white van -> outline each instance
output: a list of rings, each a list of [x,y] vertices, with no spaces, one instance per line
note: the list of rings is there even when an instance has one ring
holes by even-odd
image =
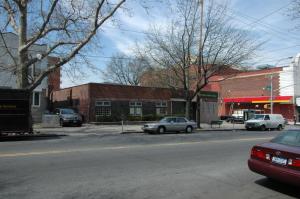
[[[255,114],[253,118],[245,122],[245,126],[247,130],[256,129],[264,130],[269,129],[276,129],[281,130],[283,129],[285,125],[285,121],[282,115],[280,114]]]

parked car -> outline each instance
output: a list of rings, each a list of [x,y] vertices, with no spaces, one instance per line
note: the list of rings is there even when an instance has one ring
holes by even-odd
[[[170,132],[175,131],[173,132],[180,131],[184,131],[188,133],[192,133],[193,131],[197,126],[195,122],[187,120],[186,118],[182,117],[166,117],[164,118],[158,122],[154,123],[150,123],[146,124],[142,127],[142,130],[145,132],[151,132],[164,133],[168,131]]]
[[[281,134],[269,142],[254,146],[251,151],[251,156],[248,162],[248,166],[250,170],[259,174],[269,177],[269,178],[296,185],[300,187],[300,131],[288,131]]]
[[[282,115],[280,114],[257,114],[251,119],[246,121],[245,124],[245,128],[248,130],[255,129],[259,129],[263,131],[267,129],[275,129],[282,130],[285,126],[285,121]]]
[[[82,116],[74,111],[73,109],[67,108],[59,108],[55,109],[55,114],[59,115],[60,119],[59,118],[60,126],[64,126],[68,124],[71,125],[81,126],[82,124]]]

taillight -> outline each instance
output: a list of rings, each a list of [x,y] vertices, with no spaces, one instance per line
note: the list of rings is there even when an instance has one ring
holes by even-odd
[[[255,148],[256,147],[252,148],[251,153],[251,157],[253,157],[264,160],[269,160],[271,159],[270,154],[267,153],[261,149]]]
[[[300,160],[298,159],[288,159],[288,164],[289,166],[298,167],[300,168]]]

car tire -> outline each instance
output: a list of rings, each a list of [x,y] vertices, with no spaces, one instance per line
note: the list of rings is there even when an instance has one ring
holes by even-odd
[[[59,123],[61,127],[65,127],[64,126],[63,118],[62,120],[61,118]]]
[[[186,133],[192,133],[193,131],[193,127],[191,126],[187,126],[185,130]]]
[[[277,127],[278,132],[279,130],[280,132],[283,128],[281,124]]]
[[[164,134],[166,130],[165,127],[161,126],[157,129],[157,133],[162,134],[163,132]]]
[[[261,131],[265,131],[266,129],[265,125],[262,125],[260,128]]]

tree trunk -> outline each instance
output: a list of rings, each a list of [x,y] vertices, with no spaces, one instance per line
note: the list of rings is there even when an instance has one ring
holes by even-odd
[[[28,67],[27,69],[26,64],[28,61],[28,50],[22,48],[26,45],[27,41],[27,2],[25,1],[20,4],[19,6],[20,13],[19,20],[19,35],[18,33],[19,38],[18,59],[18,63],[16,75],[17,77],[17,88],[22,89],[27,88],[28,84]]]
[[[18,40],[19,44],[18,53],[18,65],[16,68],[16,76],[17,82],[16,80],[17,85],[16,85],[18,89],[25,89],[27,88],[29,84],[28,79],[28,69],[26,65],[28,61],[28,50],[23,48],[27,43],[27,6],[28,2],[26,0],[21,2],[20,1],[19,8],[20,13],[19,20],[19,27]],[[33,128],[32,109],[31,111],[33,95],[32,91],[27,91],[31,93],[29,93],[29,116],[28,120],[30,129],[29,132],[30,130],[29,134],[33,132]]]
[[[185,105],[185,116],[189,121],[190,119],[190,111],[191,103],[190,99],[187,99]]]
[[[197,127],[200,128],[201,128],[201,123],[200,125],[201,119],[201,103],[200,94],[197,94],[196,109],[196,117]]]

